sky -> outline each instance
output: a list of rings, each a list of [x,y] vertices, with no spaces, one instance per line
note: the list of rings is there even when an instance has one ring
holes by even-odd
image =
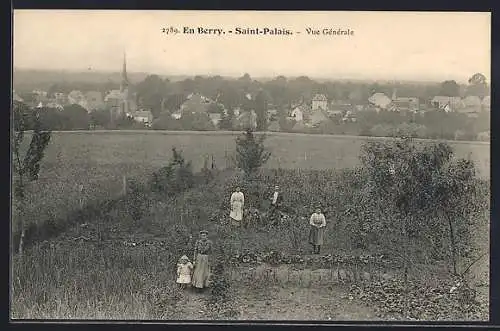
[[[464,83],[473,73],[480,72],[490,78],[491,38],[491,13],[439,12],[296,12],[216,11],[141,11],[107,10],[15,10],[13,26],[14,68],[80,71],[121,71],[124,51],[127,54],[127,71],[166,75],[215,75],[240,76],[247,72],[254,77],[297,76],[304,75],[318,78],[412,80],[433,80],[440,81],[451,79]],[[162,28],[174,27],[181,30],[185,27],[221,28],[227,31],[237,28],[267,28],[289,29],[295,33],[291,36],[262,36],[226,34],[219,36],[212,35],[164,34]],[[355,33],[349,36],[307,35],[306,28],[318,29],[349,29]]]

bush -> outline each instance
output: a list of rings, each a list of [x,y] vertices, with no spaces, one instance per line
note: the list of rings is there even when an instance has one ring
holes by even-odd
[[[172,195],[177,194],[191,188],[194,184],[195,180],[192,168],[191,162],[186,162],[182,156],[182,152],[178,152],[175,147],[172,150],[173,155],[169,164],[153,174],[149,184],[153,192],[161,193],[167,195]]]

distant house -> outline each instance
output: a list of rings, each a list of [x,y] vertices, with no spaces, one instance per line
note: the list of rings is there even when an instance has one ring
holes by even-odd
[[[196,93],[189,95],[187,100],[181,105],[180,109],[182,113],[189,112],[193,114],[200,113],[207,113],[209,105],[214,102],[213,101],[197,93]]]
[[[104,108],[111,110],[113,113],[118,114],[132,113],[137,110],[137,105],[134,99],[130,97],[127,90],[122,91],[118,90],[110,90],[104,98]]]
[[[468,96],[462,100],[464,105],[462,108],[457,109],[458,112],[466,114],[469,117],[474,118],[478,117],[479,113],[480,112],[482,107],[481,100],[479,97],[475,96]]]
[[[233,109],[233,113],[235,117],[238,117],[242,112],[241,108],[239,107],[237,107]]]
[[[12,95],[12,100],[15,101],[22,102],[24,101],[15,91],[14,89]]]
[[[306,127],[304,123],[302,122],[298,122],[293,126],[292,131],[300,132],[306,129]]]
[[[482,101],[482,109],[488,111],[490,111],[491,104],[491,100],[490,96],[485,96]]]
[[[329,116],[327,117],[342,117],[344,113],[344,111],[339,109],[334,109],[336,110],[329,110],[325,113]]]
[[[123,93],[119,90],[110,90],[106,95],[104,99],[104,101],[107,107],[119,107],[124,97]]]
[[[275,132],[279,132],[281,129],[278,121],[271,121],[268,127],[268,131]]]
[[[267,112],[268,118],[269,121],[275,118],[278,114],[278,110],[274,108],[271,108],[270,110],[269,108]]]
[[[171,114],[171,117],[177,120],[178,120],[182,117],[182,113],[180,109],[176,111]]]
[[[48,97],[48,92],[46,91],[36,89],[32,91],[33,94],[39,97],[46,98]]]
[[[79,105],[89,111],[89,107],[86,98],[82,92],[77,90],[72,90],[68,95],[68,102],[71,106],[71,104],[75,104]]]
[[[131,116],[135,121],[142,123],[148,126],[151,125],[151,124],[153,120],[153,115],[151,111],[147,110],[139,110],[132,113]]]
[[[323,94],[316,94],[313,98],[311,107],[313,111],[320,109],[323,110],[327,110],[328,108],[328,101],[327,97]]]
[[[46,107],[51,108],[52,108],[56,109],[60,111],[64,110],[64,106],[54,101],[48,103],[47,102]]]
[[[242,113],[237,117],[237,121],[238,125],[241,129],[247,129],[249,128],[255,130],[257,127],[257,116],[254,110],[250,110],[252,111],[246,111]]]
[[[344,115],[342,119],[343,122],[356,122],[357,120],[356,116],[355,115],[352,111],[347,111]]]
[[[54,94],[54,101],[59,104],[64,105],[66,105],[68,101],[67,95],[61,92],[57,92],[55,93]]]
[[[323,110],[319,109],[321,110],[312,111],[314,112],[312,113],[309,121],[310,125],[315,126],[316,126],[322,123],[323,122],[328,121],[328,117]]]
[[[442,110],[446,112],[450,112],[455,111],[465,106],[461,98],[459,97],[437,96],[435,96],[431,101],[431,105],[440,110]]]
[[[481,106],[481,99],[477,96],[467,96],[467,97],[463,99],[463,104],[464,102],[465,107],[476,107],[479,109]]]
[[[395,108],[400,111],[406,111],[415,112],[419,111],[419,99],[415,97],[398,97],[394,99],[393,98],[392,102]]]
[[[491,140],[490,135],[490,131],[483,131],[485,132],[480,132],[477,136],[477,140],[482,141],[489,141]]]
[[[215,127],[218,127],[219,123],[222,119],[222,115],[219,113],[209,113],[209,116],[210,120]]]
[[[291,111],[290,116],[291,118],[296,121],[299,122],[304,120],[304,112],[302,107],[301,106],[297,106]]]
[[[90,91],[85,94],[85,97],[87,101],[89,110],[95,110],[104,108],[104,102],[103,97],[101,92],[95,91]]]
[[[368,103],[372,105],[379,109],[387,109],[392,102],[392,100],[387,96],[383,93],[374,93],[373,95],[368,98]]]

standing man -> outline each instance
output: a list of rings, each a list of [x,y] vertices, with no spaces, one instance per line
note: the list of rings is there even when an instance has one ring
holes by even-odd
[[[271,198],[271,209],[270,213],[272,222],[275,223],[279,220],[279,213],[281,206],[282,208],[283,197],[279,189],[279,185],[275,185],[274,191]]]

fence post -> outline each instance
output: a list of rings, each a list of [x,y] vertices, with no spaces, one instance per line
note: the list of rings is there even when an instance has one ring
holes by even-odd
[[[123,195],[126,195],[127,193],[127,180],[126,175],[123,175],[122,181],[122,185]]]
[[[78,188],[79,190],[79,206],[81,210],[83,207],[83,198],[84,188],[83,184],[79,184]]]

